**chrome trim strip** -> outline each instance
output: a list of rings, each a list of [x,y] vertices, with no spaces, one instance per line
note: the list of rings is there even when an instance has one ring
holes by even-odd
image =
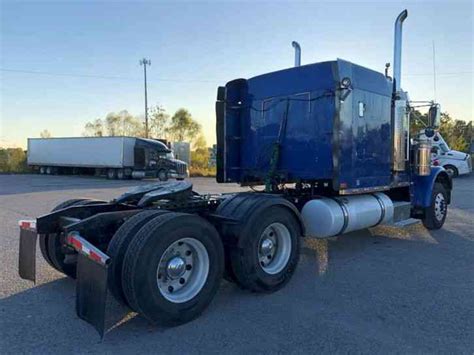
[[[360,194],[373,192],[377,192],[389,190],[392,187],[388,186],[378,186],[374,187],[362,188],[357,188],[341,190],[338,192],[342,195]]]

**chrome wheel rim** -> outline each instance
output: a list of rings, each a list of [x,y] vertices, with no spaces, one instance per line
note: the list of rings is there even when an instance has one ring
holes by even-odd
[[[442,221],[446,213],[446,205],[444,196],[442,193],[438,193],[435,198],[434,210],[436,219],[439,221]]]
[[[175,303],[181,303],[189,301],[197,295],[203,287],[207,279],[209,272],[209,256],[205,247],[199,240],[192,238],[182,238],[171,244],[165,251],[160,259],[156,274],[158,288],[162,296],[169,301]]]
[[[288,229],[284,224],[275,222],[266,227],[260,237],[258,245],[258,260],[261,268],[268,274],[276,274],[282,271],[286,266],[290,258],[292,248],[291,239],[291,235]]]

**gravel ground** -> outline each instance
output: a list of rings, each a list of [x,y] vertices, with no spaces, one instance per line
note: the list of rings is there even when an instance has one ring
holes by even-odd
[[[402,229],[379,227],[323,241],[307,240],[303,249],[301,261],[293,279],[282,291],[269,295],[253,294],[241,291],[234,285],[223,281],[215,299],[201,317],[190,323],[174,328],[153,327],[139,316],[131,314],[108,333],[103,342],[92,327],[78,318],[74,312],[75,293],[74,282],[51,269],[38,255],[36,285],[20,279],[17,274],[18,244],[18,219],[44,214],[61,201],[74,197],[113,198],[137,182],[123,182],[77,177],[53,177],[33,175],[0,175],[0,328],[0,353],[179,353],[435,353],[474,353],[474,176],[456,178],[453,201],[443,230],[431,232],[418,225]],[[236,185],[219,186],[211,179],[200,178],[192,180],[196,190],[201,193],[239,191]]]

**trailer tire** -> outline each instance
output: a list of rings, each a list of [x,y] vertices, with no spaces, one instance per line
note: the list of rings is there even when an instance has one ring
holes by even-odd
[[[300,238],[303,234],[302,225],[295,210],[290,206],[288,201],[273,196],[252,194],[239,194],[223,202],[217,210],[216,214],[239,220],[239,225],[230,225],[221,229],[224,238],[226,251],[226,272],[225,276],[227,280],[236,282],[241,288],[256,292],[274,292],[282,288],[291,278],[299,261],[300,251]]]
[[[49,242],[49,237],[52,235],[44,234],[39,234],[39,242],[40,250],[44,258],[49,265],[58,271],[63,272],[62,270],[59,270],[53,261],[50,255]],[[75,204],[87,200],[85,199],[71,199],[63,202],[54,207],[51,211],[52,212],[65,208],[69,207]]]
[[[447,216],[447,204],[448,198],[446,190],[444,186],[440,183],[435,183],[434,187],[432,192],[431,205],[425,209],[425,214],[422,220],[423,224],[427,229],[432,230],[440,229],[443,225]]]
[[[114,297],[121,303],[131,308],[126,299],[124,293],[122,286],[122,271],[124,258],[129,245],[132,240],[140,229],[153,218],[168,212],[165,210],[149,210],[147,211],[139,212],[138,214],[134,215],[125,221],[114,234],[107,248],[107,255],[112,258],[113,261],[108,268],[108,281],[109,289]]]
[[[131,242],[125,256],[122,273],[122,282],[126,299],[131,306],[151,322],[169,326],[174,326],[188,322],[200,315],[210,303],[218,289],[224,266],[223,248],[221,240],[215,228],[207,221],[196,215],[172,212],[156,217],[143,226]]]

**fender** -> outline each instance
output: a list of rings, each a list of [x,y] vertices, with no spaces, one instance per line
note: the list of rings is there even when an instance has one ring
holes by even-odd
[[[431,200],[433,188],[436,181],[440,181],[444,186],[448,194],[448,203],[450,203],[450,199],[452,187],[452,179],[443,167],[438,166],[434,167],[431,167],[431,174],[428,176],[413,176],[413,183],[410,190],[411,198],[413,206],[425,208],[431,206]]]
[[[230,223],[218,223],[216,227],[223,238],[225,244],[241,247],[239,240],[242,232],[242,222],[247,221],[252,218],[254,214],[263,209],[273,206],[280,206],[288,209],[295,216],[299,223],[301,230],[301,236],[305,237],[305,227],[300,213],[294,204],[282,197],[278,195],[263,193],[257,193],[239,193],[229,198],[220,204],[215,213],[215,214],[227,219],[231,218],[234,220]]]

